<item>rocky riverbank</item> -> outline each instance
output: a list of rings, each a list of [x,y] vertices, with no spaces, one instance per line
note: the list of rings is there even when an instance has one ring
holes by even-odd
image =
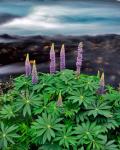
[[[84,41],[84,58],[83,63],[82,72],[89,74],[96,74],[98,70],[103,71],[104,69],[106,81],[111,84],[116,85],[118,85],[120,81],[119,76],[120,78],[120,35],[111,34],[111,35],[88,36],[66,36],[58,35],[53,37],[47,36],[31,36],[27,37],[17,36],[12,36],[5,34],[0,36],[0,78],[7,76],[9,74],[15,74],[24,72],[24,70],[23,63],[25,59],[26,53],[29,53],[31,60],[36,59],[38,65],[39,71],[43,71],[45,72],[49,71],[49,52],[51,43],[54,42],[55,44],[55,48],[57,59],[58,64],[57,67],[59,66],[59,53],[61,45],[62,44],[64,43],[66,48],[66,58],[67,68],[75,69],[75,65],[76,57],[77,46],[80,41]]]

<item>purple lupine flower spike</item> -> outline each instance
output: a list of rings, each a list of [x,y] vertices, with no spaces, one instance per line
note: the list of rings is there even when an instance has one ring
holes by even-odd
[[[30,76],[31,74],[31,65],[29,59],[29,54],[27,54],[25,64],[25,71],[26,77]]]
[[[78,52],[76,64],[76,71],[78,76],[80,73],[81,68],[82,64],[82,60],[83,56],[82,57],[83,53],[83,43],[81,41],[78,46]]]
[[[105,92],[105,86],[104,73],[102,73],[100,80],[98,92],[98,94],[104,94]]]
[[[38,83],[38,76],[36,64],[36,63],[35,59],[33,63],[32,74],[32,83],[34,84]]]
[[[53,74],[56,72],[56,61],[55,57],[54,44],[52,44],[50,52],[50,73]]]
[[[64,43],[61,48],[60,55],[60,70],[64,70],[65,68],[65,50]]]

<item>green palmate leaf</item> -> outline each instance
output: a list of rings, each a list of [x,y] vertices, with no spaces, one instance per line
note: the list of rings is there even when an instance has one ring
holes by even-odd
[[[75,79],[75,75],[73,71],[71,70],[66,70],[68,69],[61,71],[59,77],[59,79],[65,83],[66,84],[67,84]]]
[[[30,130],[30,135],[31,143],[34,145],[43,145],[43,137],[41,136],[37,136],[37,132],[35,128],[34,130],[33,126]],[[46,142],[45,143],[46,145]]]
[[[19,139],[20,142],[23,143],[25,142],[27,147],[27,144],[29,147],[30,139],[30,133],[29,126],[24,123],[22,123],[21,125],[20,123],[19,130],[21,137]]]
[[[20,95],[19,93],[19,95],[16,99],[16,102],[14,103],[16,108],[16,111],[22,110],[23,114],[23,116],[26,116],[28,114],[30,117],[31,115],[32,108],[39,106],[40,106],[41,102],[41,95],[35,95],[34,92],[31,93],[27,90],[24,91],[22,91]]]
[[[51,99],[51,94],[45,93],[44,92],[41,96],[41,101],[40,105],[36,106],[38,107],[35,107],[33,111],[35,115],[40,114],[44,112],[47,113],[48,112],[50,107],[49,108],[50,103],[49,102]]]
[[[59,89],[57,89],[55,85],[54,85],[50,87],[46,87],[44,90],[45,93],[48,93],[52,95],[57,95],[59,93]]]
[[[98,90],[99,84],[99,78],[95,76],[94,76],[80,75],[80,78],[78,82],[79,87],[83,88],[84,90],[88,92],[89,91],[92,93],[96,93],[97,88]]]
[[[67,93],[71,93],[73,91],[74,87],[70,84],[73,84],[69,82],[70,83],[64,83],[63,81],[59,81],[61,82],[56,83],[56,87],[59,89],[55,92],[59,93],[60,90],[63,94]],[[73,80],[73,82],[74,82],[74,81]]]
[[[15,91],[7,91],[9,92],[5,94],[0,96],[0,103],[3,104],[8,104],[9,102],[9,105],[12,101],[13,103],[14,95],[13,93],[15,93]],[[0,107],[0,109],[1,109],[1,108]]]
[[[98,115],[100,116],[95,118],[97,124],[99,124],[106,123],[109,118],[107,118],[104,116]]]
[[[74,104],[73,104],[70,102],[65,102],[63,108],[63,114],[67,117],[71,118],[75,117],[76,113],[79,111],[79,107]]]
[[[79,144],[79,146],[75,146],[74,145],[73,150],[85,150],[85,149],[82,145],[82,148]]]
[[[120,92],[119,91],[115,91],[115,90],[111,93],[106,94],[102,97],[106,100],[108,100],[113,103],[114,106],[119,106],[120,104]]]
[[[50,143],[46,144],[39,148],[38,150],[63,150],[59,145],[54,143],[50,144],[48,144]]]
[[[42,92],[46,93],[50,93],[48,94],[53,95],[57,93],[58,91],[55,85],[56,80],[55,82],[56,76],[52,74],[44,74],[44,75],[40,77],[40,79],[41,83],[37,85],[35,85],[34,89],[36,89],[38,93],[42,88]]]
[[[44,75],[40,76],[40,80],[42,84],[43,83],[47,86],[52,86],[50,85],[55,83],[54,82],[55,77],[54,79],[55,76],[51,74],[42,74]]]
[[[98,101],[95,101],[90,105],[87,107],[88,112],[88,116],[93,115],[95,117],[99,115],[100,115],[104,116],[108,118],[112,117],[111,106],[107,103],[109,102],[103,102],[96,100]]]
[[[103,127],[95,124],[97,123],[90,123],[89,121],[85,123],[81,123],[83,124],[77,126],[76,128],[75,126],[75,134],[77,134],[77,137],[79,144],[84,144],[89,142],[87,141],[92,142],[94,139],[95,141],[96,136],[97,138],[99,134],[100,135],[106,131],[102,128]]]
[[[35,107],[33,111],[35,115],[37,115],[43,113],[48,113],[52,115],[53,116],[59,116],[62,112],[63,114],[63,108],[61,107],[57,107],[56,102],[51,102],[49,103],[45,101],[43,101],[39,107]]]
[[[15,89],[19,90],[20,89],[24,89],[28,88],[31,84],[31,79],[27,77],[26,77],[23,75],[20,76],[14,79],[15,82],[14,83]]]
[[[118,135],[116,140],[118,145],[119,150],[120,148],[120,135]]]
[[[58,73],[58,77],[57,80],[62,81],[62,83],[66,84],[66,85],[70,83],[71,83],[71,81],[74,81],[75,77],[74,71],[72,70],[70,70],[66,69]],[[72,83],[73,83],[74,82],[72,82]]]
[[[64,120],[64,125],[66,128],[70,128],[68,127],[74,126],[74,124],[73,120],[71,120],[68,118]]]
[[[7,149],[5,150],[29,150],[30,149],[30,145],[29,145],[25,143],[20,142],[20,143],[15,144],[11,146]]]
[[[36,84],[33,88],[35,91],[36,89],[38,93],[39,92],[42,90],[46,89],[48,87],[52,87],[53,84],[54,86],[54,79],[53,75],[48,74],[44,74],[40,76],[40,84]]]
[[[32,127],[33,131],[34,129],[36,133],[36,137],[40,138],[38,137],[42,136],[42,140],[43,144],[47,141],[48,141],[50,142],[52,138],[55,138],[56,132],[54,131],[57,131],[61,129],[62,125],[63,124],[58,123],[62,120],[62,118],[58,118],[57,120],[57,118],[50,115],[48,115],[45,113],[43,113],[41,118],[40,115],[37,120],[34,122],[33,121]]]
[[[48,103],[42,103],[41,105],[34,108],[33,111],[34,115],[37,115],[43,113],[48,113],[49,109],[48,110],[49,106]]]
[[[114,131],[118,126],[119,128],[118,122],[113,118],[109,118],[105,121],[107,122],[105,122],[100,125],[103,125],[103,129],[104,127],[106,131],[109,130],[113,129]]]
[[[106,142],[106,143],[104,147],[104,150],[119,150],[118,146],[116,145],[114,140],[113,140]]]
[[[80,110],[76,115],[76,121],[77,123],[82,122],[89,120],[88,113],[86,111],[82,110]]]
[[[77,150],[85,150],[84,147],[82,147]]]
[[[9,119],[13,117],[15,117],[15,112],[13,106],[9,105],[3,105],[5,106],[1,109],[0,114],[0,118]]]
[[[55,140],[55,141],[59,141],[59,145],[64,147],[69,148],[70,146],[74,147],[76,143],[76,136],[75,138],[74,133],[72,127],[70,127],[66,128],[65,125],[62,130],[58,132],[56,137]]]
[[[48,113],[54,116],[58,116],[59,118],[60,114],[64,113],[63,112],[63,108],[62,107],[58,107],[56,104],[56,102],[50,102],[49,105]]]
[[[102,140],[104,140],[104,144],[102,149],[107,150],[119,150],[117,145],[116,145],[114,140],[110,140],[110,141],[107,140],[107,136],[104,136],[106,137]]]
[[[58,72],[58,76],[55,81],[57,82],[55,82],[56,84],[55,83],[56,87],[60,90],[57,91],[61,91],[64,95],[66,93],[70,93],[75,89],[77,88],[76,83],[76,77],[73,71],[71,70],[67,70],[67,69],[63,71],[59,73]]]
[[[92,150],[90,149],[95,150],[103,150],[104,148],[103,149],[104,142],[104,138],[105,140],[106,136],[100,135],[96,136],[92,139],[94,140],[87,139],[86,142],[87,145],[86,150]]]
[[[3,122],[1,122],[0,127],[0,148],[4,148],[3,149],[7,148],[9,143],[14,144],[14,140],[19,137],[16,133],[16,130],[18,127],[14,125],[10,126],[6,126]]]
[[[106,84],[106,89],[109,94],[114,93],[115,89],[116,88],[111,87],[113,86],[107,85]]]
[[[57,95],[58,94],[60,90],[63,96],[63,94],[65,94],[73,92],[74,89],[76,88],[74,84],[75,84],[75,81],[74,80],[67,82],[61,81],[63,80],[58,80],[56,83],[57,90],[56,91]]]
[[[71,100],[72,103],[78,103],[79,106],[83,104],[86,108],[88,105],[89,104],[93,101],[95,100],[95,96],[94,96],[89,93],[85,92],[82,90],[75,90],[77,91],[73,91],[71,94],[71,96],[68,96],[68,100]]]
[[[120,107],[117,107],[114,112],[115,119],[116,119],[119,125],[120,125]]]

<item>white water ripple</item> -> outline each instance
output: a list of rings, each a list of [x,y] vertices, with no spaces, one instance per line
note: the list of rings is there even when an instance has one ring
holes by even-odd
[[[27,14],[21,18],[16,18],[11,21],[6,23],[2,25],[0,25],[0,33],[17,34],[21,35],[22,34],[28,35],[32,34],[53,34],[51,35],[60,34],[71,34],[75,35],[80,34],[93,34],[114,33],[120,33],[120,18],[119,13],[120,15],[120,10],[118,6],[106,5],[105,6],[100,4],[94,3],[96,4],[91,5],[91,3],[74,2],[76,3],[73,6],[73,8],[71,3],[60,4],[56,5],[40,5],[31,7],[28,14]]]

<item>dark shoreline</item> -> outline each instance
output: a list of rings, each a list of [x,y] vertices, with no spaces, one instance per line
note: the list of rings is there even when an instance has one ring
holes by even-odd
[[[6,65],[11,66],[17,63],[24,63],[26,53],[29,53],[32,60],[35,59],[39,65],[39,71],[44,72],[49,72],[49,52],[51,43],[54,42],[55,44],[55,48],[57,60],[57,65],[59,70],[59,53],[61,45],[62,44],[64,43],[66,48],[66,58],[67,68],[74,69],[75,69],[75,65],[77,46],[80,41],[84,41],[84,55],[82,71],[83,73],[92,74],[96,74],[98,70],[103,71],[104,69],[107,83],[113,84],[114,85],[118,85],[120,81],[119,79],[120,73],[120,35],[112,34],[103,35],[89,36],[88,35],[82,36],[66,36],[62,35],[50,36],[43,36],[39,35],[35,36],[12,36],[5,34],[4,35],[0,35],[0,66],[1,64],[0,71],[0,79],[2,75],[3,77],[7,76],[7,73],[4,74],[5,69]],[[18,72],[15,67],[14,67],[10,73],[11,74],[17,74]],[[22,66],[22,70],[18,73],[24,73],[24,68],[22,64]],[[1,73],[1,69],[2,67],[2,71]],[[8,69],[8,73],[9,75],[9,71]]]

